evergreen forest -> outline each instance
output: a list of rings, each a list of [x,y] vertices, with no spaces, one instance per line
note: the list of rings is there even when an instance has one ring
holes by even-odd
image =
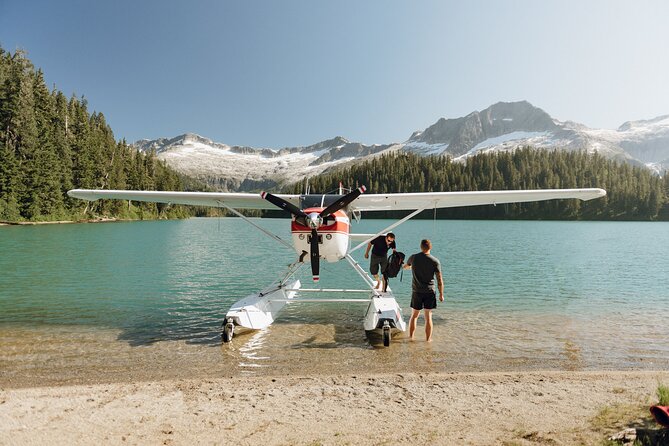
[[[101,200],[90,203],[68,197],[65,192],[74,188],[138,189],[182,190],[183,186],[180,176],[157,159],[153,153],[145,154],[138,152],[124,141],[117,142],[102,113],[88,113],[86,99],[74,97],[68,98],[55,88],[47,88],[42,71],[36,68],[21,50],[11,54],[0,48],[0,220],[9,222],[75,220],[104,216],[133,219],[163,216],[176,217],[189,215],[183,208],[164,206],[148,203],[130,205],[126,202]]]
[[[204,190],[203,185],[174,171],[156,158],[155,153],[141,153],[125,142],[116,140],[102,113],[88,111],[86,99],[74,96],[69,98],[55,88],[47,88],[42,70],[36,69],[23,51],[7,52],[0,47],[0,222],[28,222],[95,219],[102,217],[126,219],[179,218],[194,215],[220,215],[223,210],[217,210],[111,200],[100,200],[90,203],[68,197],[66,192],[72,188],[158,190]],[[669,220],[669,175],[657,176],[645,168],[608,160],[597,154],[552,150],[537,150],[528,147],[511,152],[475,155],[462,164],[444,156],[422,156],[397,152],[328,172],[308,179],[310,190],[322,193],[335,190],[340,181],[348,187],[364,184],[370,193],[598,187],[608,190],[605,198],[585,202],[566,200],[436,210],[437,218],[521,219]],[[304,181],[284,188],[285,193],[303,193],[305,186]],[[375,213],[368,216],[395,217],[398,213]],[[435,212],[427,209],[421,216],[432,218]],[[281,212],[268,211],[263,215],[276,216]],[[259,211],[249,211],[248,215],[259,215]]]
[[[466,163],[454,162],[447,156],[421,156],[400,151],[307,179],[310,190],[321,192],[336,190],[340,181],[346,186],[365,185],[370,193],[453,191],[600,187],[607,191],[606,197],[585,202],[578,200],[552,200],[540,202],[438,209],[436,213],[437,218],[478,219],[571,219],[606,220],[669,220],[669,176],[660,177],[645,168],[606,159],[598,154],[588,154],[582,151],[545,150],[527,147],[512,151],[476,155],[467,159]],[[287,189],[288,193],[303,193],[306,185],[302,182]],[[376,212],[367,216],[396,217],[403,214],[395,212]],[[431,219],[435,214],[433,210],[426,210],[418,216]]]

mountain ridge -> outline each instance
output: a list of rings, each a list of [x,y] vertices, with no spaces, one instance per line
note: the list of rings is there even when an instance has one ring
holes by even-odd
[[[475,111],[458,118],[441,118],[423,130],[414,131],[403,143],[363,144],[338,136],[306,146],[288,147],[277,149],[226,145],[193,133],[188,133],[171,138],[146,139],[137,141],[134,146],[143,153],[154,150],[159,158],[178,171],[198,179],[219,190],[249,190],[259,186],[284,185],[353,162],[357,162],[392,151],[399,150],[425,155],[447,155],[461,162],[478,153],[513,150],[518,147],[531,146],[542,149],[581,150],[599,153],[607,158],[645,166],[659,174],[669,168],[669,115],[643,120],[626,121],[615,130],[593,129],[573,121],[559,121],[527,101],[498,102],[481,111]]]

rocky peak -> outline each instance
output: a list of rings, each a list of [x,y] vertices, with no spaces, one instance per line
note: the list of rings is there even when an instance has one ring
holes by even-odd
[[[557,127],[552,117],[541,109],[533,106],[526,101],[508,103],[500,102],[493,105],[481,112],[482,119],[481,120],[485,133],[489,136],[497,136],[515,131],[539,132],[555,130]]]
[[[202,144],[214,147],[225,148],[225,145],[216,143],[209,139],[194,133],[186,133],[172,138],[160,138],[153,140],[144,139],[137,141],[133,144],[138,150],[146,152],[153,150],[158,154],[169,150],[173,148],[178,147],[196,144]]]
[[[415,132],[406,143],[441,144],[448,145],[448,152],[456,156],[465,153],[477,144],[487,139],[518,131],[533,132],[551,131],[557,129],[555,122],[547,113],[525,101],[518,102],[499,102],[480,112],[476,111],[462,118],[450,119],[441,118],[434,124],[421,133]]]

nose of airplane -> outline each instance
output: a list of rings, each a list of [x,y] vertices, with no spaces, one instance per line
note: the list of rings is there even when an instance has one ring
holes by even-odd
[[[318,213],[313,213],[309,214],[309,219],[308,221],[310,228],[314,229],[318,229],[321,225],[321,219]]]

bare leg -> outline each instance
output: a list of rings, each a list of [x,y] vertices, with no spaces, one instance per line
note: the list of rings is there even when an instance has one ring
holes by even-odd
[[[432,319],[432,310],[424,309],[425,325],[426,340],[427,342],[431,342],[432,329],[433,328]]]
[[[376,282],[375,289],[380,289],[381,284],[378,273],[377,274],[373,276]]]
[[[420,310],[412,309],[412,314],[410,318],[409,329],[409,337],[412,341],[414,338],[414,333],[416,328],[417,322],[418,316],[419,318]]]

